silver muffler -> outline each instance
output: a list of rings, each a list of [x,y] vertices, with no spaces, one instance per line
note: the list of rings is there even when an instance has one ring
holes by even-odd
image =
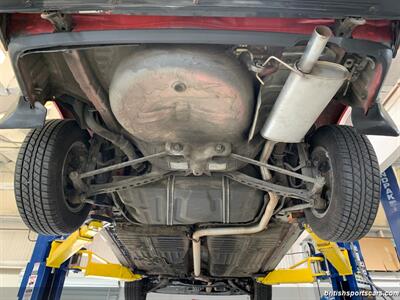
[[[308,131],[331,100],[343,83],[348,78],[349,74],[347,69],[339,64],[328,62],[318,60],[332,34],[331,30],[325,26],[318,26],[315,29],[303,55],[296,65],[297,72],[292,70],[281,91],[260,133],[265,139],[276,142],[295,143],[301,142]]]

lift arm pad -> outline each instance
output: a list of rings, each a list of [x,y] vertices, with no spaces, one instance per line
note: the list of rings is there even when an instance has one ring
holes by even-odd
[[[75,254],[84,247],[93,241],[94,236],[103,228],[102,222],[98,221],[91,221],[88,225],[84,225],[76,231],[70,235],[67,239],[63,240],[59,240],[52,242],[51,249],[48,257],[46,263],[46,267],[58,268],[67,260]]]
[[[319,250],[324,256],[334,267],[340,275],[349,275],[353,274],[353,273],[347,250],[341,250],[337,244],[333,242],[327,241],[320,238],[308,227],[306,227],[307,232],[308,232],[314,241],[316,245],[317,250]]]

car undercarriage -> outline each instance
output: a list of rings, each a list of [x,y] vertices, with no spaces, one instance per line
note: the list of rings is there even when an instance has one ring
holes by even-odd
[[[398,131],[376,99],[398,39],[378,41],[381,32],[394,29],[398,22],[345,18],[344,22],[314,19],[285,19],[261,19],[257,30],[251,27],[238,30],[221,29],[234,25],[221,19],[220,29],[179,28],[119,28],[133,23],[141,16],[112,16],[98,25],[115,28],[96,30],[98,15],[45,13],[40,16],[17,14],[8,15],[9,50],[23,95],[17,110],[0,122],[1,127],[39,127],[28,134],[19,156],[15,180],[17,204],[23,219],[30,228],[42,234],[68,234],[75,230],[88,218],[103,218],[111,224],[105,231],[121,261],[150,280],[152,290],[174,286],[178,289],[237,294],[254,292],[253,279],[274,269],[308,223],[321,238],[336,241],[349,241],[358,239],[367,233],[375,217],[379,201],[379,169],[373,148],[364,134],[398,135]],[[47,101],[54,101],[64,118],[43,123],[45,114],[43,106]],[[348,106],[352,109],[353,127],[336,125]],[[281,25],[273,30],[261,30],[262,26],[270,27],[277,22]],[[291,32],[289,28],[303,28],[304,32]]]

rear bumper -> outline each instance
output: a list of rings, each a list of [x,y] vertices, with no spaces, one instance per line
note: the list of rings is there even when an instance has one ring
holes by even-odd
[[[344,0],[289,0],[285,1],[279,0],[219,0],[201,0],[197,1],[189,0],[146,0],[142,1],[130,0],[120,1],[98,0],[75,1],[65,0],[22,1],[8,0],[3,0],[0,7],[0,12],[36,12],[58,10],[65,12],[92,11],[105,11],[115,13],[126,13],[139,15],[143,14],[148,15],[202,16],[209,16],[270,17],[291,18],[295,17],[318,18],[335,18],[339,19],[349,16],[358,16],[373,19],[394,19],[398,18],[400,10],[400,2],[397,0],[384,0],[376,1],[354,0],[342,1]]]
[[[36,102],[32,105],[26,101],[24,97],[19,95],[14,95],[19,99],[15,100],[15,104],[10,107],[9,109],[0,120],[0,129],[6,129],[29,128],[39,128],[43,126],[46,118],[47,110],[40,102]]]

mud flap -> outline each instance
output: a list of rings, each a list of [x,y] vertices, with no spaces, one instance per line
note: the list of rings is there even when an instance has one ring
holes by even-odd
[[[380,103],[375,103],[368,111],[365,115],[364,109],[360,107],[353,107],[351,115],[352,121],[354,127],[359,133],[369,135],[397,136],[399,136],[399,131],[396,125],[387,112]]]
[[[35,102],[33,108],[29,102],[27,102],[23,96],[18,95],[19,99],[10,108],[0,120],[0,129],[6,129],[29,128],[41,128],[44,124],[47,113],[47,109],[39,102]]]

